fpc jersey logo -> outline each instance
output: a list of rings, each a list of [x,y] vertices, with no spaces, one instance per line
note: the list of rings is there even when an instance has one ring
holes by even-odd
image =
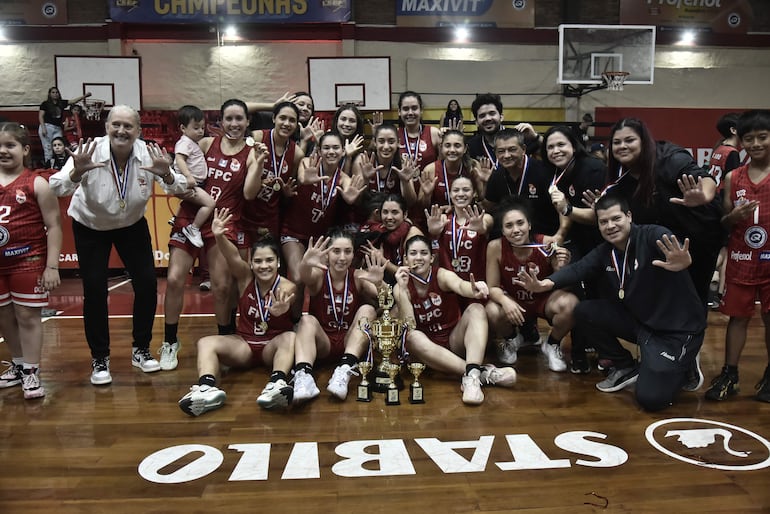
[[[730,471],[750,471],[770,467],[770,442],[759,435],[741,427],[716,421],[692,418],[673,418],[659,421],[649,426],[645,433],[647,440],[655,449],[672,458],[697,466]]]

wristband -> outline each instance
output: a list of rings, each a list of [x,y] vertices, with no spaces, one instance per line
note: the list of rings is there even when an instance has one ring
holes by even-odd
[[[55,270],[59,270],[59,268],[58,267],[50,266],[45,266],[49,269]]]
[[[566,217],[570,216],[573,210],[573,206],[569,203],[568,202],[566,206],[564,209],[561,214]]]

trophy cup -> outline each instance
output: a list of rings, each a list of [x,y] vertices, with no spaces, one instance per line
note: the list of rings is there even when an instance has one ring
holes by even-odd
[[[413,404],[425,403],[423,392],[423,387],[418,380],[419,375],[424,371],[425,365],[421,363],[411,363],[407,365],[409,370],[414,377],[414,381],[410,386],[409,402]]]
[[[388,367],[388,373],[390,381],[386,393],[386,399],[385,403],[390,406],[395,405],[400,405],[399,394],[399,389],[396,385],[395,379],[399,375],[401,368],[400,364],[390,363]]]
[[[371,385],[368,381],[368,375],[372,368],[372,363],[365,361],[357,363],[362,376],[362,380],[357,389],[357,401],[366,402],[370,402],[372,399],[372,392]]]
[[[374,373],[373,390],[379,392],[387,392],[391,384],[390,366],[391,362],[391,355],[398,347],[405,325],[403,321],[391,317],[390,310],[394,303],[391,285],[385,285],[378,291],[378,302],[383,311],[381,317],[371,322],[365,318],[360,320],[360,328],[371,335],[376,341],[372,341],[381,354],[382,358]],[[403,383],[399,374],[395,374],[393,380],[396,388],[403,389]]]

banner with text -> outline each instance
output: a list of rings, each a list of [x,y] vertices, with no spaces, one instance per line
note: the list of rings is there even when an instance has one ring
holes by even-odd
[[[67,0],[2,0],[0,3],[0,25],[67,25]]]
[[[632,25],[656,25],[660,27],[679,27],[700,30],[707,30],[719,33],[731,33],[744,34],[750,31],[754,15],[750,0],[620,0],[620,23]]]
[[[350,20],[351,10],[351,0],[109,0],[111,19],[116,22],[132,23],[289,23],[346,22]]]
[[[398,26],[425,27],[449,27],[456,26],[479,27],[510,27],[533,28],[534,24],[535,0],[512,0],[508,1],[480,0],[397,0],[396,22]]]

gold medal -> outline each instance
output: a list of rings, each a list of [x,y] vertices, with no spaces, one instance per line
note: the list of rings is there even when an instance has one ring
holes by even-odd
[[[622,300],[623,300],[625,295],[624,294],[624,289],[619,289],[618,294],[619,299]]]
[[[272,186],[273,190],[277,192],[281,190],[281,182],[276,179]]]
[[[554,192],[558,190],[558,188],[556,185],[552,184],[548,189],[548,191],[549,195],[554,193]]]
[[[460,263],[459,259],[453,259],[451,262],[453,268],[457,269],[459,267]]]
[[[259,327],[260,331],[265,332],[266,332],[268,328],[268,324],[266,321],[262,321],[261,323],[260,321]]]
[[[122,209],[125,209],[126,205],[125,201],[122,199],[117,203],[119,203],[119,207]]]

